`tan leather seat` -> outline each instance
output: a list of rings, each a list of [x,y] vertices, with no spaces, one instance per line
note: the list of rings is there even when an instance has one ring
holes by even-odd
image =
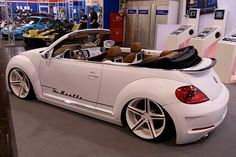
[[[136,42],[131,44],[130,54],[128,55],[124,58],[124,63],[133,63],[136,57],[136,55],[139,51],[140,53],[143,48],[142,44],[140,42]]]
[[[134,52],[138,52],[142,50],[143,48],[142,44],[139,42],[134,42],[136,43],[132,43],[131,46],[131,50],[129,51]]]
[[[152,55],[143,60],[143,62],[151,62],[159,59],[160,57],[156,55]]]
[[[114,46],[112,47],[108,50],[107,56],[106,54],[106,59],[108,59],[112,61],[115,61],[117,59],[122,59],[123,62],[122,52],[119,46]]]
[[[160,58],[165,58],[163,57],[168,58],[170,58],[178,54],[180,52],[176,51],[171,51],[167,52],[163,51],[160,55]],[[163,53],[163,54],[162,55],[162,53]]]
[[[151,62],[159,59],[166,58],[170,58],[178,54],[180,52],[176,51],[164,51],[159,55],[161,56],[153,55],[152,55],[144,60],[144,62]]]

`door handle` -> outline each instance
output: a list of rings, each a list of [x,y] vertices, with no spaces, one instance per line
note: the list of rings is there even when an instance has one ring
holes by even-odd
[[[88,77],[93,78],[98,78],[99,76],[94,72],[89,72],[88,75]]]

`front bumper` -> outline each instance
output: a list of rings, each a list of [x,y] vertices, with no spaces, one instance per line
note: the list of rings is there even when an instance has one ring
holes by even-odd
[[[222,90],[218,97],[212,101],[208,101],[200,104],[191,105],[180,103],[163,106],[170,115],[172,118],[174,122],[176,130],[176,143],[179,144],[184,144],[197,141],[215,129],[224,119],[226,115],[227,111],[227,106],[229,99],[229,92],[227,88],[223,85],[222,86]]]

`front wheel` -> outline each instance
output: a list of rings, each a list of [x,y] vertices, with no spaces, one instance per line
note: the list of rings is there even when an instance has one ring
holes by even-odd
[[[28,99],[33,97],[34,96],[34,92],[30,81],[28,77],[22,70],[18,69],[14,69],[10,71],[9,78],[9,84],[12,91],[16,96],[22,99]]]
[[[166,126],[167,116],[161,106],[156,102],[152,100],[145,98],[139,98],[132,100],[128,105],[126,111],[126,120],[129,128],[134,134],[143,139],[149,140],[153,140],[157,139],[162,135],[164,131]]]

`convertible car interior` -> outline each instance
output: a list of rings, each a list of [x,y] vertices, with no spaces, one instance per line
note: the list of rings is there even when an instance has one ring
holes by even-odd
[[[56,46],[53,53],[53,57],[61,59],[71,59],[84,60],[98,62],[103,62],[109,64],[116,64],[133,66],[153,68],[170,69],[179,69],[188,68],[192,66],[196,65],[201,62],[201,57],[199,57],[196,49],[192,46],[190,46],[180,49],[168,51],[164,51],[160,53],[154,52],[156,53],[150,53],[149,50],[143,49],[143,46],[138,42],[132,43],[128,51],[124,51],[123,52],[124,48],[117,46],[112,46],[108,48],[105,46],[105,42],[109,40],[107,36],[110,33],[96,33],[92,34],[81,34],[78,36],[71,36],[66,40]]]

